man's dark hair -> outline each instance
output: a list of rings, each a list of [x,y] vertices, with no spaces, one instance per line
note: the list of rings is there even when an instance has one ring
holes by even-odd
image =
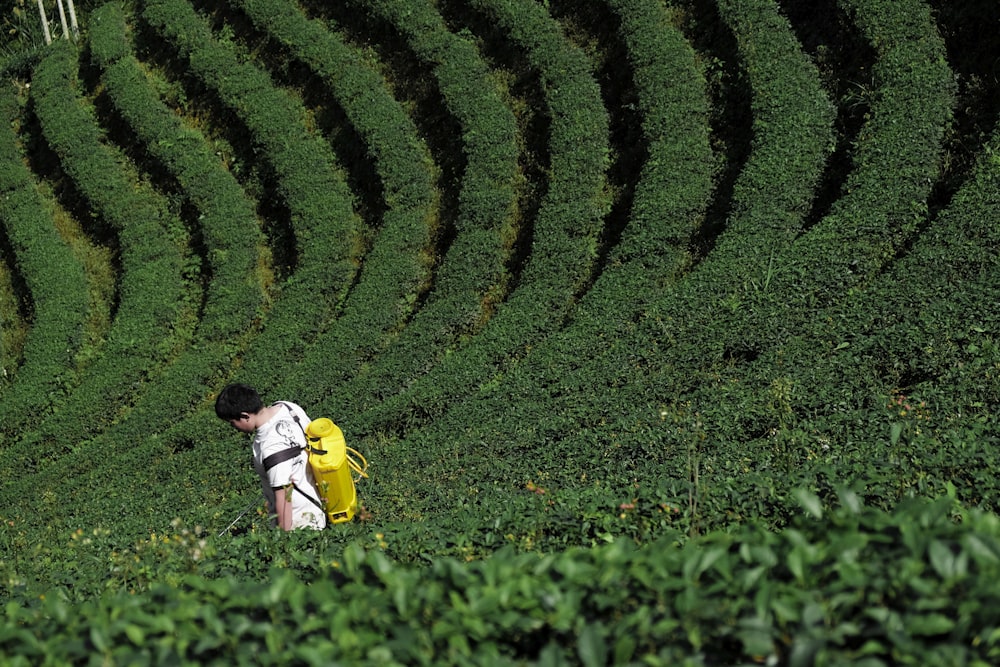
[[[226,421],[239,418],[244,413],[257,414],[264,406],[261,398],[255,389],[245,384],[235,383],[222,388],[216,400],[215,410],[218,417]]]

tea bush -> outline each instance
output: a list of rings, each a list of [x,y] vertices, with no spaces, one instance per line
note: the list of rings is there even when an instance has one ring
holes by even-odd
[[[17,116],[17,103],[12,91],[8,90],[0,101],[3,108],[2,165],[0,173],[0,215],[6,245],[12,249],[13,259],[25,281],[32,305],[31,329],[24,343],[20,368],[6,370],[15,380],[0,399],[0,433],[10,436],[32,415],[45,413],[50,405],[72,382],[77,365],[76,358],[84,342],[87,310],[86,278],[83,267],[67,243],[56,231],[44,197],[39,193],[30,171],[23,163],[12,126]]]
[[[197,210],[197,224],[192,231],[200,240],[204,269],[208,275],[194,336],[200,343],[177,356],[152,389],[144,393],[125,420],[114,427],[116,439],[140,439],[145,423],[166,421],[193,408],[200,396],[207,394],[225,371],[233,356],[241,350],[253,329],[255,317],[265,301],[258,273],[258,246],[262,241],[253,204],[213,151],[206,137],[186,127],[157,96],[132,53],[122,12],[116,5],[104,5],[95,13],[92,31],[93,52],[102,69],[101,77],[112,105],[123,116],[151,156],[161,162],[176,181],[182,195]]]
[[[474,387],[490,383],[529,347],[560,325],[578,291],[589,281],[604,214],[607,210],[605,172],[607,165],[607,112],[602,108],[598,88],[584,56],[568,42],[548,15],[531,2],[519,4],[519,12],[505,4],[473,3],[472,8],[485,14],[498,24],[509,40],[523,48],[535,75],[539,78],[549,118],[548,182],[532,227],[531,252],[504,306],[475,337],[413,383],[411,392],[390,397],[369,411],[365,429],[394,429],[415,425],[446,409],[452,401]]]
[[[442,557],[425,566],[405,566],[388,559],[380,546],[351,545],[335,556],[314,552],[308,561],[291,562],[252,583],[229,576],[180,575],[171,585],[159,583],[138,594],[123,590],[73,607],[56,593],[29,605],[8,603],[0,648],[25,663],[71,664],[97,656],[114,664],[139,661],[244,664],[315,664],[344,661],[390,664],[522,664],[748,664],[829,665],[849,663],[869,665],[944,663],[986,665],[998,659],[996,598],[991,582],[1000,562],[1000,528],[995,515],[962,510],[950,500],[911,502],[890,513],[865,507],[853,493],[842,492],[842,507],[825,507],[815,495],[799,494],[803,511],[787,529],[771,533],[748,525],[733,533],[713,533],[682,545],[668,536],[638,549],[627,539],[588,549],[575,548],[549,555],[517,553],[506,547],[487,559],[466,564]],[[197,540],[152,537],[141,552],[166,554],[168,567],[198,561],[205,547]]]
[[[35,70],[33,97],[43,135],[59,159],[63,169],[86,200],[93,215],[107,228],[118,256],[118,297],[113,324],[98,358],[74,386],[74,391],[53,418],[43,426],[49,429],[23,446],[38,453],[38,442],[71,429],[81,441],[99,433],[132,404],[145,385],[144,379],[154,375],[172,358],[178,348],[190,342],[193,301],[201,297],[192,282],[197,271],[190,258],[189,238],[183,225],[161,195],[138,181],[136,174],[129,170],[120,151],[103,141],[103,132],[92,110],[79,98],[78,53],[74,47],[62,42],[51,49]],[[106,406],[101,419],[85,418],[95,403]]]

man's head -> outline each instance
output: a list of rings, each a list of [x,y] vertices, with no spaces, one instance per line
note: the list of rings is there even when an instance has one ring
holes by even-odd
[[[223,388],[216,399],[215,408],[216,413],[219,418],[230,423],[236,429],[245,432],[254,431],[254,416],[263,409],[263,401],[255,389],[245,384],[234,383]]]

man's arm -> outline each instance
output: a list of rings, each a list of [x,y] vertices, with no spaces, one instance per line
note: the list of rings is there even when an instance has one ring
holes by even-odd
[[[275,509],[278,527],[286,531],[292,530],[292,508],[291,495],[293,488],[291,484],[287,485],[288,486],[275,488]]]

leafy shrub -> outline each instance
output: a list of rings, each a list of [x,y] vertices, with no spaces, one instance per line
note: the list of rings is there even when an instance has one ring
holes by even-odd
[[[401,566],[386,558],[381,549],[350,545],[335,555],[322,553],[273,571],[267,580],[250,583],[230,576],[214,579],[188,574],[172,585],[157,585],[140,594],[117,592],[74,606],[55,594],[33,604],[7,604],[0,644],[6,654],[68,663],[98,655],[115,663],[140,660],[283,664],[357,660],[388,664],[498,664],[571,662],[590,665],[646,663],[695,665],[768,663],[789,665],[888,664],[990,664],[998,658],[997,601],[992,581],[1000,567],[1000,525],[995,515],[962,510],[948,499],[905,503],[892,513],[866,508],[852,492],[842,492],[842,507],[826,509],[815,495],[797,494],[804,510],[786,530],[774,533],[746,525],[734,533],[713,533],[679,547],[670,537],[638,548],[627,541],[544,556],[501,550],[488,559],[465,564],[442,557],[423,567]],[[193,558],[202,548],[198,542],[152,536],[147,548],[160,550],[169,545]]]

